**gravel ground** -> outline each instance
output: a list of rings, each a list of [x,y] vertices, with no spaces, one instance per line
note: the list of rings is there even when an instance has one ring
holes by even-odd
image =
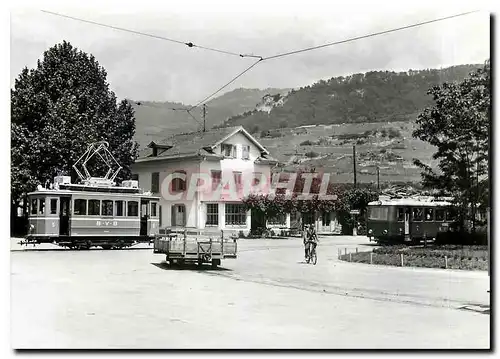
[[[170,268],[163,263],[164,256],[154,254],[146,244],[137,249],[113,251],[96,250],[84,251],[53,250],[52,245],[22,251],[13,239],[11,247],[11,337],[13,348],[116,348],[151,349],[198,348],[329,348],[333,349],[400,348],[489,348],[490,334],[490,315],[462,309],[466,305],[489,307],[489,278],[487,273],[417,268],[401,268],[341,262],[337,258],[338,249],[354,251],[357,246],[360,251],[370,249],[365,237],[322,237],[318,250],[318,264],[314,266],[303,263],[303,251],[300,239],[280,240],[239,240],[239,258],[224,260],[220,269]]]

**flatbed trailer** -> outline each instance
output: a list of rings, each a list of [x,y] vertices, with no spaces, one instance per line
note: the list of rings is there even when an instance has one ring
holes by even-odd
[[[156,254],[165,254],[167,263],[172,264],[197,263],[198,265],[209,264],[214,268],[221,264],[222,259],[233,258],[237,258],[237,240],[234,238],[223,238],[223,234],[220,238],[216,238],[201,236],[189,237],[185,234],[181,235],[174,233],[167,233],[165,234],[159,234],[155,235],[153,252]]]

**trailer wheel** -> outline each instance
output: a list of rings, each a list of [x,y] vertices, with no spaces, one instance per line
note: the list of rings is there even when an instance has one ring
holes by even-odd
[[[211,263],[211,265],[212,269],[216,269],[221,263],[221,260],[219,259],[213,259]]]
[[[113,247],[110,245],[101,245],[101,248],[105,250],[109,250]]]

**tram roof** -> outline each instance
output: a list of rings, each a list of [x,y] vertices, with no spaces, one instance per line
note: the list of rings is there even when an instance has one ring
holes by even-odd
[[[451,202],[443,200],[436,200],[433,198],[396,198],[394,199],[381,199],[377,201],[373,201],[368,203],[368,205],[373,206],[399,206],[420,207],[432,207],[447,206],[451,206],[452,204]]]
[[[155,199],[160,199],[156,196],[153,196],[149,193],[143,193],[140,189],[136,188],[122,187],[109,187],[78,185],[74,184],[64,185],[60,184],[58,189],[39,189],[35,191],[28,193],[28,195],[63,195],[86,194],[90,195],[92,194],[107,195],[105,194],[126,195],[135,197],[139,197]]]

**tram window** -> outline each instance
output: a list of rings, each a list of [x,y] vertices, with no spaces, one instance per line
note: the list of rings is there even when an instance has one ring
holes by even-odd
[[[50,214],[57,214],[57,204],[58,200],[56,199],[51,199],[50,204]]]
[[[45,198],[40,198],[39,201],[39,214],[44,214],[45,212]]]
[[[102,216],[113,216],[113,201],[111,200],[103,200],[102,203],[102,208],[101,210]]]
[[[87,200],[83,199],[75,199],[74,204],[74,214],[77,215],[86,215],[87,213]]]
[[[374,207],[370,209],[369,219],[381,220],[387,220],[388,212],[388,208],[386,207]]]
[[[115,201],[115,215],[118,216],[123,216],[124,214],[124,201],[118,200],[120,201]]]
[[[88,207],[88,214],[91,215],[100,215],[100,200],[89,200]]]
[[[129,201],[127,204],[127,215],[130,216],[137,217],[138,215],[138,202],[136,201]]]
[[[38,201],[37,199],[32,199],[31,204],[31,213],[32,215],[36,215],[38,210],[38,205],[37,207]]]
[[[433,221],[434,217],[434,209],[432,208],[425,208],[425,221]]]
[[[148,203],[141,203],[141,216],[148,216],[149,218],[149,208]]]
[[[400,207],[401,208],[397,208],[397,221],[402,222],[404,221],[405,215],[405,209]]]
[[[446,209],[445,213],[446,215],[446,221],[455,221],[457,216],[457,213],[455,209],[449,208],[451,209]]]
[[[423,209],[421,208],[413,208],[412,213],[412,217],[413,221],[422,221],[423,219]]]
[[[445,209],[436,209],[435,216],[436,221],[444,221],[445,219]]]
[[[157,215],[157,204],[154,202],[152,202],[151,205],[151,215],[152,217],[156,217]]]

